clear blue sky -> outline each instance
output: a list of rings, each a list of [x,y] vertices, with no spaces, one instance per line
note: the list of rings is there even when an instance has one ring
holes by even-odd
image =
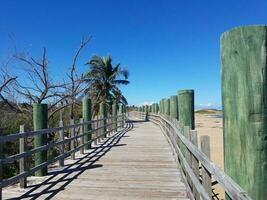
[[[35,55],[40,55],[42,47],[46,46],[50,63],[50,70],[56,79],[59,79],[69,65],[74,51],[77,47],[82,36],[92,35],[93,39],[80,58],[79,68],[81,72],[87,69],[83,64],[93,55],[112,55],[115,63],[119,62],[129,69],[131,85],[121,88],[131,104],[139,104],[145,102],[158,101],[162,98],[175,94],[179,89],[195,88],[196,105],[206,105],[210,103],[217,105],[221,104],[219,38],[223,32],[236,26],[255,24],[267,24],[267,0],[257,1],[220,1],[212,0],[208,1],[172,0],[96,0],[56,1],[52,0],[36,1],[7,0],[1,2],[0,23],[0,59],[2,63],[13,50],[13,42],[9,39],[10,34],[14,39],[18,50],[28,51]]]

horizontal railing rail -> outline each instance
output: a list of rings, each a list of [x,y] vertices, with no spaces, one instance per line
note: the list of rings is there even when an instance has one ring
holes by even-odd
[[[21,168],[19,174],[13,176],[9,178],[5,179],[0,178],[0,188],[16,183],[21,180],[24,180],[29,176],[33,174],[37,171],[45,167],[58,161],[60,162],[60,166],[62,166],[65,158],[70,156],[79,151],[84,152],[84,147],[90,143],[99,141],[106,135],[123,127],[125,123],[126,119],[125,114],[116,116],[112,116],[95,120],[83,122],[82,118],[78,124],[65,125],[64,127],[62,122],[61,125],[63,126],[52,128],[35,131],[22,132],[14,134],[4,136],[0,136],[0,145],[2,151],[4,143],[11,141],[19,140],[20,146],[24,146],[27,138],[33,137],[39,135],[55,133],[59,134],[59,140],[55,140],[51,141],[45,145],[30,149],[25,149],[16,154],[10,155],[3,157],[3,152],[0,152],[1,156],[0,162],[0,166],[1,172],[0,176],[5,173],[3,170],[3,164],[14,163],[15,161],[19,161],[23,159],[23,162],[25,162],[26,158],[40,152],[46,151],[53,148],[58,147],[62,150],[59,155],[48,160],[40,164],[29,169],[25,169],[25,164],[22,171]],[[85,142],[84,140],[84,136],[94,134],[93,138]],[[92,126],[91,130],[84,131],[84,126],[91,124]],[[65,138],[64,136],[64,131],[68,131],[71,137]],[[69,150],[65,152],[64,149],[66,144],[70,144]]]
[[[152,122],[159,126],[163,131],[167,138],[173,150],[177,157],[177,159],[183,170],[183,174],[187,185],[190,190],[190,195],[192,199],[212,199],[212,179],[220,185],[224,190],[227,195],[232,199],[252,200],[251,198],[238,184],[213,162],[208,158],[208,156],[197,147],[197,142],[192,143],[192,140],[197,141],[197,135],[195,130],[189,130],[189,127],[185,127],[182,129],[177,119],[170,118],[169,116],[159,114],[151,113],[147,113],[134,111],[134,115],[142,119],[147,119]]]

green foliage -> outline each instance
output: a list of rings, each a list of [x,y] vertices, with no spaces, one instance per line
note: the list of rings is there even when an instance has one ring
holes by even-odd
[[[112,60],[110,56],[104,57],[102,58],[98,56],[93,56],[91,60],[86,64],[90,65],[90,70],[83,75],[89,85],[87,92],[92,101],[93,105],[94,117],[98,113],[99,109],[100,102],[105,102],[109,107],[109,111],[111,111],[111,106],[113,101],[117,101],[119,103],[127,104],[127,100],[122,94],[119,88],[119,85],[125,85],[129,84],[128,78],[130,73],[125,69],[124,69],[118,64],[114,66],[112,64]]]
[[[195,113],[202,114],[218,114],[221,112],[219,110],[213,109],[203,109],[195,111]]]

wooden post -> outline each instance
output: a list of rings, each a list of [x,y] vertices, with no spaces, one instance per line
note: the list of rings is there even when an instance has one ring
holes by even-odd
[[[266,76],[267,66],[267,47],[266,43],[267,33],[267,26],[241,26],[225,32],[221,37],[221,74],[222,90],[223,124],[224,146],[224,171],[249,194],[252,199],[263,200],[267,199],[267,119],[267,111],[266,107],[267,97],[267,80]]]
[[[182,90],[178,92],[178,110],[179,120],[182,126],[188,126],[193,130],[195,129],[194,110],[194,90]]]
[[[33,104],[33,123],[35,132],[37,130],[46,129],[47,127],[47,121],[48,117],[47,110],[47,104]],[[34,136],[34,148],[39,148],[37,147],[43,146],[47,144],[47,134],[41,134]],[[44,150],[44,151],[36,153],[35,152],[35,156],[34,163],[35,161],[35,166],[37,166],[47,161],[47,150]],[[47,173],[47,166],[35,172],[35,176],[45,176]]]
[[[112,105],[112,112],[113,120],[111,121],[115,124],[113,124],[113,128],[116,133],[117,129],[117,103],[115,100]]]
[[[26,171],[26,161],[27,161],[26,157],[24,157],[19,160],[19,168],[20,174]],[[20,138],[19,141],[19,153],[24,153],[26,150],[26,138]],[[20,184],[19,184],[21,188],[26,188],[27,186],[27,181],[26,177],[21,179],[20,180]],[[20,125],[20,133],[24,133],[24,125]]]
[[[182,149],[181,149],[187,162],[190,167],[191,167],[191,158],[190,153],[188,149],[184,144]],[[185,126],[184,129],[184,135],[186,138],[186,139],[190,140],[190,130],[189,126]],[[191,189],[192,187],[192,182],[190,177],[186,172],[186,175],[187,181],[190,187]]]
[[[107,118],[107,109],[106,104],[105,102],[101,102],[100,105],[100,115],[103,120],[101,120],[103,128],[101,129],[102,131],[101,136],[102,134],[102,138],[106,137],[106,125],[105,127],[106,123],[106,119],[104,118]]]
[[[202,182],[203,186],[211,199],[212,195],[212,184],[211,175],[207,169],[202,165],[201,171],[202,177]],[[210,137],[208,136],[201,136],[201,150],[210,160]]]
[[[88,122],[92,120],[91,107],[91,100],[86,96],[85,96],[82,101],[83,115],[84,122]],[[87,133],[88,132],[92,130],[92,128],[91,124],[85,124],[84,127],[84,132],[85,132],[88,134],[85,134],[84,138],[84,142],[88,144],[86,145],[85,145],[84,149],[90,149],[91,147],[91,142],[87,143],[92,139],[92,133]]]
[[[199,180],[199,161],[191,152],[191,165],[194,173]],[[190,130],[190,139],[191,143],[195,145],[198,149],[198,144],[197,131],[195,130]],[[200,196],[198,192],[197,191],[196,187],[194,185],[193,190],[193,194],[196,200],[200,200]]]
[[[70,137],[74,137],[75,135],[75,128],[70,128]],[[75,140],[71,140],[70,144],[71,150],[74,150],[75,148]],[[74,160],[75,160],[75,152],[71,153],[71,159]],[[74,125],[74,119],[72,119],[71,118],[70,125]]]
[[[158,114],[159,110],[159,104],[157,102],[155,105],[155,113]]]
[[[80,128],[80,135],[83,135],[84,133],[84,125],[81,125]],[[83,145],[84,143],[84,137],[82,137],[84,136],[80,137],[80,145]],[[84,148],[83,146],[80,150],[80,153],[83,154],[84,154]],[[80,124],[83,124],[84,122],[83,118],[80,118]]]
[[[60,141],[64,141],[64,130],[62,129],[60,130],[59,131],[59,135]],[[60,154],[63,155],[64,153],[65,148],[65,144],[63,143],[60,148]],[[59,162],[59,166],[62,167],[64,166],[64,157],[60,159]],[[59,127],[63,127],[63,122],[64,121],[60,120],[59,125]]]
[[[145,116],[144,120],[147,121],[148,121],[148,111],[149,113],[148,105],[146,105],[145,108]]]
[[[94,125],[93,129],[94,131],[94,145],[97,145],[97,142],[98,138],[97,140],[98,132],[97,130],[96,130],[98,126],[98,122],[96,122],[98,121],[94,122],[93,126]],[[96,119],[98,119],[98,116],[96,116]]]
[[[97,134],[99,144],[101,141],[101,136],[100,138],[102,131],[102,129],[98,129]],[[97,118],[99,121],[97,123],[97,127],[100,128],[102,123],[101,119],[100,121],[101,117],[102,116],[98,115]]]
[[[164,99],[164,112],[165,110],[164,114],[168,116],[170,115],[170,99],[166,98],[168,99]]]
[[[171,117],[176,119],[179,120],[178,113],[178,98],[175,94],[174,96],[171,96],[170,99],[170,115]]]

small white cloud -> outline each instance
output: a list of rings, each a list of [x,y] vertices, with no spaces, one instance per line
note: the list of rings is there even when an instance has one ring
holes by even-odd
[[[139,105],[137,106],[150,105],[151,105],[156,102],[152,101],[146,101],[142,103],[137,104]]]

